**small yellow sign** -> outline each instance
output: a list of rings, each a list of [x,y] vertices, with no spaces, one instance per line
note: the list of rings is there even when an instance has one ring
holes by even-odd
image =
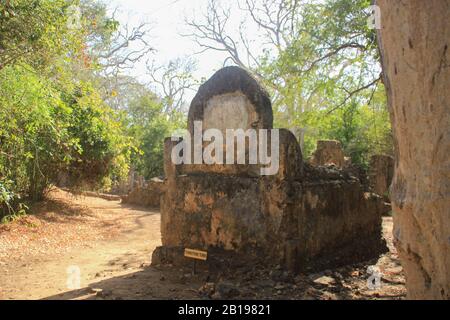
[[[184,252],[184,256],[186,257],[204,261],[207,260],[207,252],[198,250],[185,248]]]

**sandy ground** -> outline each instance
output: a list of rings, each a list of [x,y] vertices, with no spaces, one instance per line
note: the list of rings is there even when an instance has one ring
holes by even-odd
[[[154,248],[160,244],[159,222],[160,218],[157,211],[123,205],[118,201],[110,201],[93,197],[75,197],[60,190],[51,193],[50,200],[37,206],[35,215],[26,217],[0,228],[0,299],[40,299],[66,292],[77,285],[76,275],[79,269],[81,289],[108,277],[119,276],[131,273],[150,263],[150,255]]]
[[[405,297],[404,277],[392,241],[392,218],[384,218],[383,224],[384,234],[391,250],[377,260],[310,275],[292,275],[279,270],[267,270],[259,266],[246,266],[235,271],[212,275],[202,270],[193,275],[191,268],[183,269],[171,267],[150,267],[151,253],[160,243],[160,215],[158,211],[124,205],[117,201],[110,201],[94,197],[75,197],[61,190],[56,190],[51,193],[49,200],[33,208],[34,215],[25,217],[7,225],[0,226],[0,299],[195,299],[225,298],[248,299],[401,299]],[[368,288],[367,280],[370,276],[367,269],[371,265],[377,265],[381,273],[379,287]]]

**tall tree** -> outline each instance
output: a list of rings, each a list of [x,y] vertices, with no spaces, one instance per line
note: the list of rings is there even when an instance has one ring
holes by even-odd
[[[155,62],[147,62],[147,67],[148,73],[152,80],[151,85],[155,87],[155,89],[161,93],[161,98],[165,108],[163,110],[166,114],[178,116],[179,112],[187,113],[187,105],[186,96],[189,91],[193,91],[198,86],[198,82],[194,78],[193,73],[196,69],[196,61],[188,57],[180,57],[173,60],[169,61],[167,65],[156,65]]]
[[[43,65],[50,62],[56,57],[68,52],[69,50],[76,51],[81,46],[79,34],[78,30],[71,30],[68,19],[68,15],[70,6],[76,4],[76,0],[67,1],[63,0],[50,1],[46,0],[40,1],[18,0],[11,1],[7,0],[2,0],[0,3],[0,70],[7,66],[19,61],[26,61],[34,66]]]
[[[193,32],[188,35],[198,44],[202,51],[212,50],[225,52],[233,63],[250,71],[267,87],[273,98],[274,119],[277,126],[290,128],[296,133],[302,145],[303,151],[306,157],[312,152],[318,139],[339,139],[343,144],[346,152],[354,161],[366,163],[370,153],[392,153],[392,145],[385,101],[385,95],[380,76],[381,71],[376,43],[375,31],[368,26],[370,0],[239,0],[238,14],[218,0],[210,0],[203,17],[199,16],[186,20]],[[242,17],[236,29],[236,16]],[[349,130],[340,130],[339,124]],[[254,36],[257,29],[258,37]]]
[[[394,233],[395,241],[406,275],[409,299],[450,299],[450,117],[450,51],[449,47],[450,35],[450,0],[415,0],[403,1],[377,0],[377,4],[381,9],[381,28],[379,32],[379,43],[395,141],[396,164],[394,181],[391,188],[394,217]]]

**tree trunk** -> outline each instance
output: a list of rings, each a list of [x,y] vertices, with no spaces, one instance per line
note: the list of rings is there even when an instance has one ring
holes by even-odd
[[[379,42],[396,149],[396,161],[395,176],[391,188],[394,216],[394,237],[401,261],[406,274],[408,297],[412,299],[450,299],[450,58],[450,0],[379,0],[375,3],[381,8],[381,28],[378,32]]]

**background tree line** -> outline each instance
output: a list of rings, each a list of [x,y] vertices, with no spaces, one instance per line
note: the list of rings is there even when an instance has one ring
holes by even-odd
[[[155,65],[150,58],[158,44],[149,43],[150,24],[142,23],[135,26],[121,25],[104,3],[96,0],[0,0],[0,215],[10,219],[25,209],[23,202],[41,200],[50,186],[64,177],[68,186],[107,190],[126,177],[131,169],[147,178],[162,175],[163,138],[175,129],[184,127],[187,108],[186,94],[199,84],[193,75],[196,66],[195,57],[179,58],[164,66]],[[306,158],[311,154],[318,139],[336,139],[342,141],[346,153],[357,163],[366,166],[371,153],[392,153],[391,133],[374,31],[367,27],[369,0],[239,0],[238,12],[232,12],[227,1],[211,0],[203,13],[185,19],[191,33],[186,35],[198,44],[199,52],[217,50],[227,53],[225,64],[236,64],[248,70],[263,83],[272,96],[276,127],[287,127],[295,132],[301,142]],[[142,83],[128,73],[138,62],[146,62],[150,83]],[[229,21],[234,13],[242,19],[237,30]],[[256,28],[259,34],[248,34]]]
[[[264,84],[271,94],[276,126],[292,129],[299,139],[306,157],[310,156],[318,139],[336,139],[342,142],[346,154],[359,164],[367,166],[370,155],[376,153],[392,153],[392,138],[389,120],[376,40],[376,30],[369,27],[368,20],[371,14],[369,10],[372,0],[238,0],[238,10],[233,10],[227,1],[210,0],[203,13],[186,19],[186,24],[191,27],[191,33],[185,34],[198,44],[201,52],[213,50],[225,52],[230,62],[248,70]],[[240,19],[239,28],[235,29],[237,15]]]
[[[162,174],[162,142],[164,137],[180,124],[183,116],[176,107],[168,107],[167,97],[158,96],[151,89],[128,76],[122,71],[133,67],[134,63],[146,58],[154,49],[147,41],[149,26],[146,22],[132,28],[118,23],[113,14],[108,16],[106,4],[93,0],[1,0],[0,6],[0,218],[10,219],[26,210],[25,203],[42,199],[49,187],[58,182],[63,175],[68,186],[107,190],[115,183],[127,177],[131,167],[148,177]],[[176,78],[178,70],[171,70]]]

